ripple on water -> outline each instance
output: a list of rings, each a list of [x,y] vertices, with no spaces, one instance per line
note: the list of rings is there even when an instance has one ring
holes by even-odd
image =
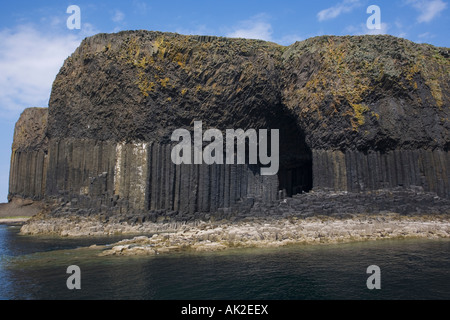
[[[289,246],[281,248],[233,249],[221,252],[197,253],[190,252],[144,257],[98,257],[99,249],[85,248],[93,243],[91,239],[70,239],[29,237],[19,236],[16,229],[0,227],[0,247],[2,251],[2,260],[0,264],[0,298],[7,299],[230,299],[449,299],[450,240],[389,240],[342,244]],[[81,268],[82,290],[69,291],[66,286],[66,267],[74,263]],[[367,290],[366,283],[367,277],[366,270],[372,263],[381,267],[382,290]],[[119,240],[110,238],[93,241],[103,243],[111,243]]]

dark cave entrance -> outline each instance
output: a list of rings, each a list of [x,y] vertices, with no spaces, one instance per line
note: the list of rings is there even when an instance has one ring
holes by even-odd
[[[284,195],[288,197],[291,197],[296,194],[300,194],[305,192],[309,192],[312,188],[312,182],[311,161],[305,161],[300,163],[293,167],[281,167],[278,174],[279,184],[279,189],[283,191]]]
[[[278,173],[279,190],[283,191],[283,196],[291,197],[296,194],[300,194],[311,190],[313,186],[312,163],[312,152],[305,140],[305,135],[303,131],[298,125],[293,116],[288,111],[283,108],[277,110],[282,110],[278,116],[273,121],[273,127],[280,129],[280,165]]]

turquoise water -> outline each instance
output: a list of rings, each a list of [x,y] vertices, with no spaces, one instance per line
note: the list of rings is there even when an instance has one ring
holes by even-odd
[[[274,249],[237,249],[216,253],[182,253],[144,257],[98,257],[99,250],[84,248],[92,244],[107,244],[118,240],[118,238],[68,239],[22,236],[18,234],[18,227],[0,225],[0,299],[138,299],[163,300],[233,300],[372,299],[450,299],[450,240],[391,240],[333,245],[293,246]],[[70,275],[66,273],[67,266],[77,264],[81,270],[81,290],[67,290],[66,281]],[[365,283],[370,275],[365,272],[369,265],[378,265],[381,270],[381,290],[369,290]]]

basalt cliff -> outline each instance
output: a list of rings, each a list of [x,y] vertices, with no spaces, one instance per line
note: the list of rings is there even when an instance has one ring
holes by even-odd
[[[219,213],[247,212],[256,207],[277,206],[286,199],[299,194],[319,192],[347,192],[357,199],[377,190],[414,190],[433,195],[430,199],[450,199],[450,50],[390,36],[321,36],[286,46],[263,41],[204,36],[192,36],[146,31],[128,31],[115,34],[99,34],[84,40],[79,47],[64,63],[54,82],[48,109],[31,108],[24,111],[16,125],[12,150],[9,197],[20,197],[56,203],[78,213],[101,213],[106,216],[125,214],[200,215]],[[215,164],[175,165],[171,160],[171,134],[175,129],[184,128],[192,132],[194,121],[202,121],[204,129],[280,129],[280,166],[277,176],[261,176],[257,165],[241,164]],[[393,201],[385,197],[377,202]]]

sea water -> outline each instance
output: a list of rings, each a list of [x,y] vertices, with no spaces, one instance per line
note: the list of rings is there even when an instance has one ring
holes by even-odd
[[[250,249],[232,249],[220,252],[198,253],[188,252],[136,257],[98,256],[102,249],[88,248],[92,244],[108,245],[120,239],[115,237],[72,239],[38,236],[25,236],[19,234],[20,227],[0,225],[0,299],[137,299],[160,300],[321,300],[350,299],[362,300],[375,299],[450,299],[450,239],[419,239],[385,240],[339,244],[313,245],[295,245],[278,248]],[[72,275],[65,272],[70,265],[79,265],[81,289],[68,290],[67,279]],[[372,275],[366,271],[373,264],[380,268],[380,289],[368,289],[367,279]]]

